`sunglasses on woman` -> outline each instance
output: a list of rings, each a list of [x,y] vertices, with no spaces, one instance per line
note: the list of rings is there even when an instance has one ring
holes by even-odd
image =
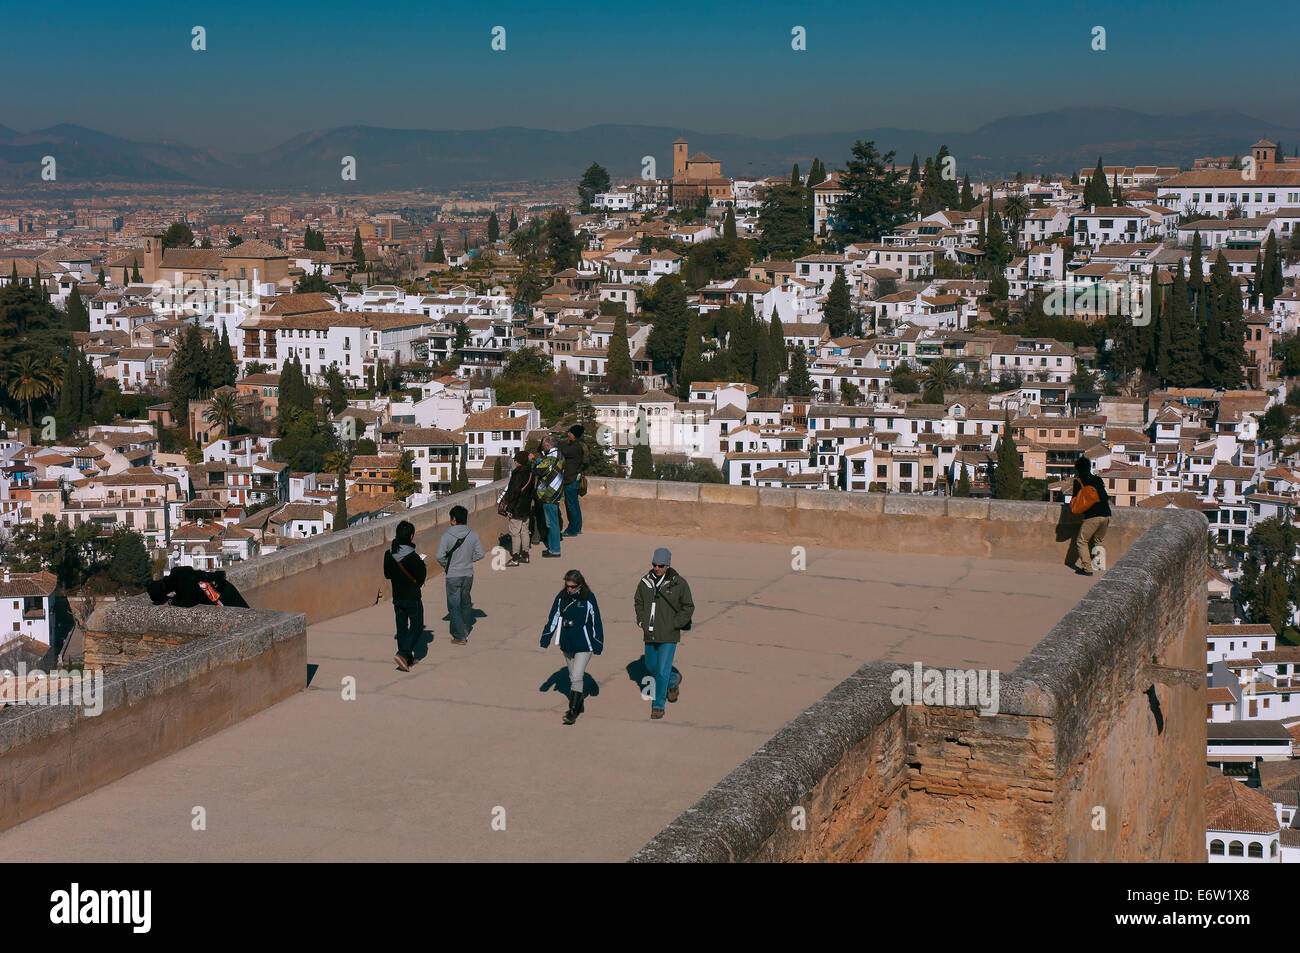
[[[580,589],[580,585],[575,583],[570,583],[566,582],[564,587],[568,590],[576,591]]]

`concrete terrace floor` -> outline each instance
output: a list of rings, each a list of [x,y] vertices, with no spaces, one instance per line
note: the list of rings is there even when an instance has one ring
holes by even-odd
[[[867,660],[883,659],[957,667],[1010,669],[1086,591],[1090,582],[1058,564],[909,556],[809,547],[806,572],[792,572],[790,547],[597,533],[564,540],[564,559],[534,561],[517,569],[493,571],[481,562],[473,595],[484,613],[465,648],[449,643],[439,578],[426,589],[426,624],[435,634],[424,659],[409,675],[394,668],[393,612],[388,602],[309,627],[308,663],[318,666],[307,690],[239,724],[0,835],[0,855],[11,861],[462,861],[625,860],[788,721]],[[640,659],[641,640],[633,622],[632,593],[655,545],[669,545],[676,567],[690,580],[698,609],[678,655],[683,693],[656,722],[626,667]],[[541,626],[565,569],[584,571],[601,605],[607,648],[589,667],[586,712],[573,727],[561,726],[567,680],[560,651],[538,647]],[[341,699],[343,677],[356,677],[357,700]],[[195,805],[206,810],[206,831],[190,829]],[[490,826],[496,808],[505,808],[505,831]]]

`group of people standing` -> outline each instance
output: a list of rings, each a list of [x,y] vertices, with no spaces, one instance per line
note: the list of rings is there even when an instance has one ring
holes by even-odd
[[[582,531],[581,495],[585,492],[582,470],[586,462],[587,450],[583,441],[584,427],[575,424],[562,435],[546,434],[536,451],[518,450],[514,456],[515,467],[499,504],[499,511],[507,517],[510,559],[507,565],[514,567],[530,561],[530,546],[541,542],[545,544],[543,558],[558,558],[561,554],[561,537],[577,537]],[[562,528],[559,502],[564,499],[568,528]]]
[[[547,434],[535,451],[518,450],[512,475],[498,503],[498,512],[506,517],[510,568],[530,562],[530,544],[545,541],[544,558],[559,558],[562,537],[576,537],[582,533],[581,497],[586,489],[582,472],[587,455],[582,425],[575,425],[561,435]],[[642,633],[652,719],[663,719],[667,703],[678,701],[682,676],[672,665],[682,632],[690,630],[695,607],[688,582],[671,565],[671,551],[662,547],[654,550],[648,570],[638,581],[633,600],[636,622]],[[567,570],[544,623],[540,643],[543,649],[556,642],[565,658],[570,683],[569,704],[562,723],[571,726],[584,711],[586,670],[592,658],[604,652],[604,631],[597,598],[581,571]],[[398,648],[393,660],[403,672],[417,664],[416,652],[425,631],[421,590],[427,578],[426,557],[416,552],[413,524],[404,520],[398,524],[394,540],[384,556],[384,576],[391,581]],[[467,525],[468,511],[460,505],[450,510],[451,527],[443,534],[434,558],[445,571],[448,614],[453,645],[466,645],[474,620],[472,598],[473,564],[485,555],[478,534]],[[564,498],[568,528],[562,532],[559,502]]]

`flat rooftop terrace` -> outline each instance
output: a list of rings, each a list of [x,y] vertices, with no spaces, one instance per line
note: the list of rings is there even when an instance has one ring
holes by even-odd
[[[307,690],[84,796],[0,833],[0,855],[11,861],[445,861],[626,860],[785,725],[862,665],[873,660],[1011,671],[1093,584],[1055,562],[905,554],[808,546],[805,571],[794,571],[790,545],[595,532],[565,541],[564,559],[542,560],[536,547],[532,564],[498,572],[479,562],[474,595],[481,617],[466,648],[452,645],[447,635],[441,579],[432,575],[426,590],[426,624],[435,634],[421,663],[410,674],[395,670],[392,609],[389,601],[309,626],[306,657],[315,670]],[[690,581],[697,605],[694,629],[685,635],[677,666],[684,674],[681,700],[653,723],[638,683],[641,640],[633,620],[633,590],[656,545],[670,546],[674,564]],[[559,649],[538,647],[541,626],[565,569],[581,569],[600,600],[607,650],[589,666],[587,711],[572,728],[560,725],[568,679]],[[356,701],[342,700],[343,679],[356,679]],[[190,828],[195,806],[206,812],[206,831]],[[491,827],[496,808],[505,810],[505,831]],[[432,549],[431,531],[420,530],[424,548]]]

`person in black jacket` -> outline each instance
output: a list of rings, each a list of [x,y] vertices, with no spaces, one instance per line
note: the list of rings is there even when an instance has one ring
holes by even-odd
[[[147,586],[147,591],[153,603],[159,605],[167,603],[179,607],[191,607],[197,605],[217,605],[227,607],[250,608],[233,583],[229,582],[224,571],[203,571],[180,565],[160,579],[151,581]]]
[[[407,671],[416,663],[414,651],[424,633],[424,614],[420,589],[426,580],[427,569],[424,561],[416,551],[414,544],[414,525],[405,519],[398,524],[394,541],[384,555],[384,576],[392,582],[393,603],[396,622],[396,638],[399,649],[393,659],[400,670]]]
[[[511,557],[506,566],[513,567],[529,562],[529,518],[533,510],[535,498],[531,454],[521,449],[514,454],[515,468],[512,472],[505,493],[504,503],[509,514],[507,528],[511,544],[510,549]]]
[[[1111,515],[1110,500],[1103,480],[1091,472],[1091,462],[1083,455],[1076,460],[1076,477],[1073,483],[1072,496],[1082,492],[1085,487],[1090,487],[1097,492],[1098,501],[1081,514],[1082,520],[1074,541],[1075,552],[1081,564],[1075,571],[1081,575],[1094,576],[1093,565],[1094,561],[1093,544],[1099,544],[1104,540]],[[1067,558],[1067,566],[1073,562]]]

